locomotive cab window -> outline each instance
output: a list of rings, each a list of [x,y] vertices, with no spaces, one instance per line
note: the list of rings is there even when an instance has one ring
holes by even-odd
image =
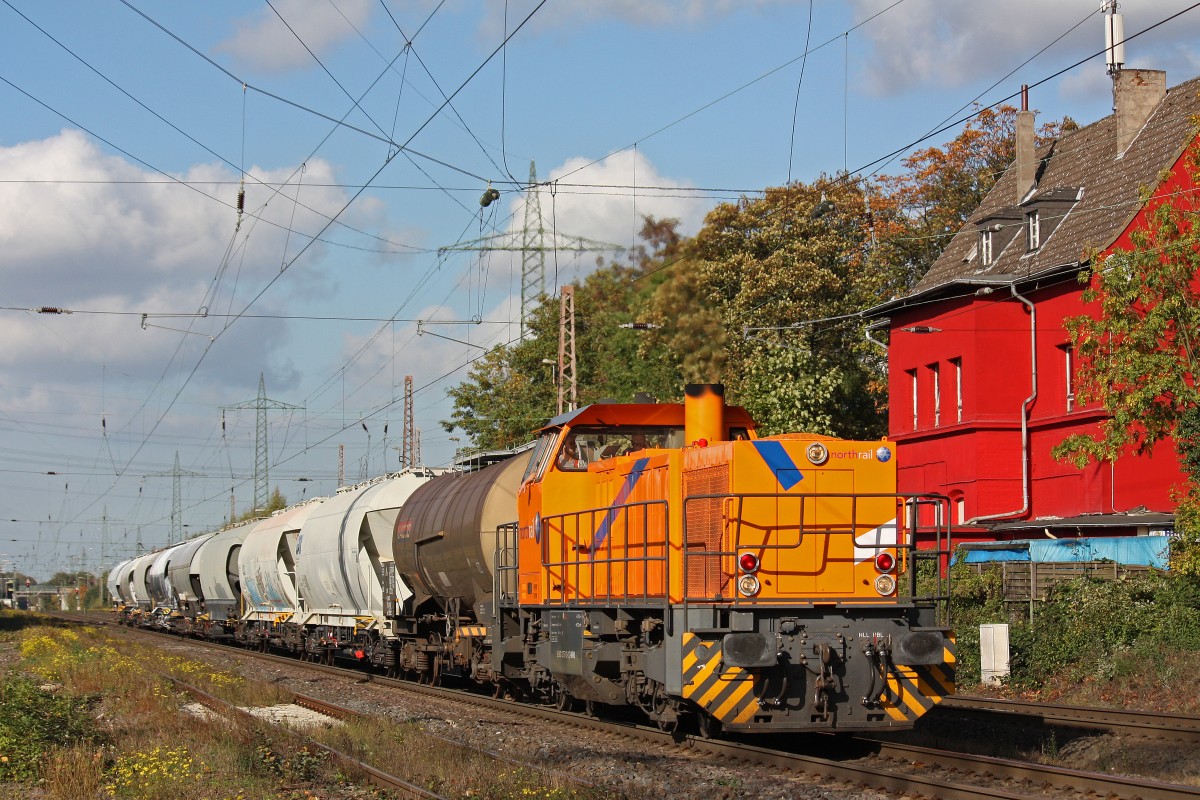
[[[648,449],[677,449],[683,446],[684,430],[678,426],[580,426],[570,429],[559,451],[556,462],[558,469],[565,471],[586,471],[587,465],[595,461],[627,455]]]
[[[525,472],[522,478],[522,484],[531,479],[542,475],[549,456],[553,449],[553,444],[558,437],[559,431],[555,430],[543,434],[539,439],[531,455]]]

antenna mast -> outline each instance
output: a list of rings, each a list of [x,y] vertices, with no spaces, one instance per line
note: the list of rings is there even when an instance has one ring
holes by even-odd
[[[1107,74],[1111,77],[1113,85],[1113,111],[1117,111],[1117,81],[1125,61],[1124,47],[1123,16],[1117,12],[1118,5],[1117,0],[1101,0],[1101,10],[1104,14],[1105,36],[1105,53]]]

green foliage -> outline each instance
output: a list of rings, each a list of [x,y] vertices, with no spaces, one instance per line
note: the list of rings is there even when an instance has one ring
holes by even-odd
[[[843,372],[836,366],[824,367],[815,356],[804,350],[780,346],[772,347],[759,343],[749,351],[744,373],[738,383],[741,388],[739,399],[759,425],[761,434],[772,434],[793,431],[829,431],[836,427],[834,398],[839,394],[843,384]]]
[[[287,507],[287,501],[277,485],[271,494],[265,506],[261,509],[253,508],[249,509],[243,513],[237,518],[237,522],[245,522],[269,516],[275,512],[283,509]]]
[[[984,110],[951,143],[916,153],[904,163],[905,173],[873,183],[858,176],[837,176],[765,190],[764,196],[716,206],[694,239],[681,239],[676,220],[645,219],[639,244],[624,263],[606,264],[575,288],[579,404],[606,398],[627,401],[640,390],[665,401],[678,400],[685,383],[724,382],[731,402],[747,405],[767,432],[806,430],[851,438],[873,438],[886,432],[886,366],[884,353],[866,340],[860,312],[905,291],[924,273],[1013,159],[1015,109]],[[544,297],[521,343],[497,348],[476,361],[460,386],[449,390],[455,409],[442,426],[449,432],[461,429],[476,447],[501,448],[523,443],[555,411],[556,397],[553,369],[542,361],[557,362],[559,297]],[[1043,143],[1074,123],[1044,125],[1039,134]],[[620,325],[633,322],[653,323],[654,328],[634,331]]]
[[[674,258],[678,241],[675,220],[658,221],[647,217],[642,232],[644,244],[631,255],[632,263],[614,263],[600,267],[575,288],[576,378],[579,406],[607,398],[629,403],[636,392],[647,392],[662,400],[680,397],[683,383],[677,359],[670,354],[665,340],[621,325],[636,322],[648,322],[650,299],[667,275],[660,268]],[[525,340],[513,345],[496,347],[474,363],[462,384],[447,390],[455,405],[449,419],[441,423],[446,432],[463,431],[475,447],[487,449],[512,447],[526,442],[556,412],[557,388],[555,373],[558,356],[561,298],[546,296],[527,323]]]
[[[981,669],[979,628],[981,624],[1011,622],[1003,600],[1003,585],[1001,567],[997,564],[986,565],[978,572],[960,559],[951,568],[950,573],[952,597],[951,602],[951,620],[956,633],[957,658],[956,669],[957,679],[961,685],[971,685],[981,681]]]
[[[99,736],[89,712],[87,699],[69,696],[45,689],[29,677],[12,675],[0,683],[0,783],[16,781],[25,782],[36,780],[45,757],[54,748],[67,746],[83,741],[97,741]]]
[[[1200,651],[1200,586],[1193,581],[1169,578],[1158,573],[1112,581],[1099,581],[1083,578],[1056,586],[1049,600],[1036,606],[1034,623],[1013,626],[1010,636],[1013,686],[1036,689],[1055,676],[1076,682],[1087,678],[1112,679],[1116,667],[1129,653],[1173,650]]]
[[[1071,435],[1053,450],[1054,456],[1082,468],[1090,461],[1113,460],[1128,450],[1142,455],[1163,439],[1172,440],[1187,478],[1175,491],[1179,539],[1172,547],[1172,567],[1180,575],[1200,576],[1200,388],[1197,384],[1197,359],[1200,355],[1200,257],[1194,237],[1200,215],[1194,198],[1186,194],[1178,200],[1172,191],[1156,198],[1148,189],[1142,192],[1147,224],[1131,233],[1132,249],[1115,248],[1107,257],[1092,256],[1093,269],[1081,273],[1080,280],[1088,284],[1082,295],[1085,302],[1095,304],[1097,313],[1067,319],[1071,339],[1080,357],[1076,394],[1082,403],[1100,403],[1108,415],[1097,436]],[[1194,149],[1186,157],[1187,171],[1194,182],[1200,173],[1200,152]]]
[[[885,432],[886,384],[883,354],[865,340],[860,312],[903,288],[903,273],[890,257],[891,249],[876,245],[876,228],[886,222],[885,214],[870,211],[859,182],[824,178],[813,185],[796,184],[767,190],[765,197],[723,204],[711,211],[689,251],[696,257],[701,295],[720,310],[728,338],[724,375],[732,400],[773,415],[762,421],[769,432],[795,428],[798,423],[808,430],[852,438],[869,438]],[[772,404],[769,395],[794,385],[813,390],[791,391],[788,397]]]
[[[1174,437],[1182,468],[1190,478],[1185,486],[1176,488],[1173,499],[1177,502],[1175,529],[1176,537],[1171,543],[1171,567],[1175,573],[1192,577],[1200,577],[1200,408],[1192,407],[1181,414],[1177,422]]]

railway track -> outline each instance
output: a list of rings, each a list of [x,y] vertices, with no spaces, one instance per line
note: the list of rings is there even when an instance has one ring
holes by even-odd
[[[628,740],[633,739],[661,748],[687,747],[717,760],[758,765],[773,770],[818,777],[884,791],[955,800],[999,799],[1008,800],[1039,797],[1078,797],[1082,795],[1149,800],[1200,800],[1200,788],[1134,777],[1112,775],[870,739],[825,739],[825,749],[846,749],[850,752],[834,758],[820,757],[782,747],[777,748],[733,740],[713,740],[559,710],[371,675],[368,679],[372,684],[496,710],[511,715],[546,720],[575,728],[584,727]],[[238,649],[238,655],[351,678],[362,683],[363,673],[357,669],[297,661],[293,658]],[[203,647],[222,648],[227,646],[195,640],[187,640]],[[1091,721],[1095,728],[1107,727],[1097,720]],[[146,632],[175,639],[170,633]],[[1020,712],[1008,711],[1015,719]],[[843,747],[848,740],[854,747]]]
[[[933,710],[938,716],[999,715],[1013,719],[1023,719],[1033,724],[1104,731],[1124,735],[1132,735],[1172,741],[1200,742],[1200,718],[1168,713],[1057,705],[969,696],[952,696],[944,700]]]
[[[304,746],[324,753],[342,769],[362,775],[367,782],[405,800],[450,800],[443,796],[426,790],[397,776],[379,769],[359,759],[337,750],[314,739],[293,734],[302,739]],[[249,722],[260,721],[248,712],[183,681],[168,675],[160,674],[163,678],[192,696],[195,700],[216,713],[228,717],[240,717]],[[355,712],[319,699],[293,693],[293,703],[333,718],[345,720],[359,715]]]

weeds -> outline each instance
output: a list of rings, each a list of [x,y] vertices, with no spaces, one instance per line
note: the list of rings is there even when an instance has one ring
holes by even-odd
[[[284,689],[243,679],[238,674],[91,630],[79,630],[38,624],[1,635],[12,642],[21,659],[7,677],[0,678],[0,798],[29,796],[28,787],[39,786],[48,800],[297,800],[374,797],[372,791],[350,787],[324,753],[269,725],[222,718],[198,719],[181,710],[189,700],[159,673],[169,674],[240,706],[272,705],[291,698]],[[604,794],[582,792],[555,776],[527,768],[498,767],[493,758],[427,737],[417,726],[370,719],[323,731],[319,735],[332,747],[442,793],[485,800],[598,800]],[[12,631],[35,616],[0,613],[0,630]]]

